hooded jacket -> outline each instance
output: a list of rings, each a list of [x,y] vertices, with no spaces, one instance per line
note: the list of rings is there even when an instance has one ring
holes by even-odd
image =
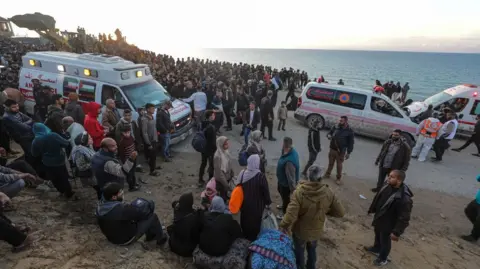
[[[375,196],[369,209],[368,213],[375,213],[372,224],[375,228],[385,232],[390,232],[397,236],[401,235],[409,225],[410,216],[413,205],[412,196],[413,198],[413,193],[406,184],[402,184],[397,190],[390,185],[386,183],[382,188]]]
[[[303,180],[302,179],[291,197],[291,200],[284,217],[279,227],[289,230],[291,228],[294,235],[301,240],[310,241],[319,240],[323,232],[326,215],[334,217],[343,217],[345,213],[345,209],[328,185],[321,182],[314,182]]]
[[[101,142],[105,136],[104,129],[98,121],[97,118],[99,113],[98,112],[101,106],[97,103],[93,102],[91,102],[87,104],[87,116],[85,117],[84,126],[85,129],[92,138],[93,140],[93,144],[94,148],[99,148],[101,143]]]
[[[65,164],[65,150],[70,144],[70,142],[62,137],[58,134],[52,131],[45,125],[41,123],[35,123],[33,126],[33,131],[35,138],[32,143],[31,152],[34,157],[41,157],[43,164],[48,167],[54,167],[61,166]]]
[[[85,114],[81,105],[76,101],[71,101],[66,105],[65,109],[65,113],[67,116],[71,116],[74,120],[76,122],[83,125],[84,123],[85,118]]]

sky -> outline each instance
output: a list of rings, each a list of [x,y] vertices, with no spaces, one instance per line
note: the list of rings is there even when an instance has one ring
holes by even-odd
[[[112,33],[119,27],[127,41],[145,49],[162,52],[192,51],[203,48],[273,48],[380,50],[446,52],[480,52],[480,0],[333,0],[329,1],[311,0],[288,1],[284,0],[205,0],[201,1],[195,0],[148,0],[138,1],[86,0],[71,2],[52,0],[22,0],[20,5],[9,4],[1,7],[0,16],[8,18],[20,14],[39,12],[53,16],[60,30],[76,31],[77,26],[82,26],[89,34]],[[35,36],[32,32],[14,27],[15,34],[23,36]]]

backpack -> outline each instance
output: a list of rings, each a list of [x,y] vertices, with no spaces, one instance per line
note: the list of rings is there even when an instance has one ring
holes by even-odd
[[[202,129],[196,132],[193,138],[191,143],[193,148],[198,152],[203,153],[205,153],[206,149],[206,144],[205,129]]]
[[[247,150],[247,145],[245,144],[240,151],[238,155],[238,161],[240,166],[247,166],[247,161],[249,156]]]
[[[233,190],[230,197],[229,204],[229,209],[232,214],[237,214],[240,210],[242,206],[244,198],[243,187],[242,188],[244,172],[246,171],[245,169],[242,174],[240,182]]]

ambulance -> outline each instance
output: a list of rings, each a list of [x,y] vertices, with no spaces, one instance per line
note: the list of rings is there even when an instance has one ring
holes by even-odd
[[[19,79],[19,89],[25,97],[25,110],[33,116],[35,102],[33,94],[33,88],[34,82],[51,87],[53,92],[60,94],[66,99],[70,93],[77,93],[80,101],[83,105],[89,102],[95,102],[101,104],[104,110],[107,99],[113,99],[122,116],[124,109],[131,109],[135,121],[138,117],[137,109],[144,107],[148,103],[152,103],[158,108],[165,102],[171,100],[173,108],[169,110],[171,119],[175,126],[175,130],[171,138],[171,143],[175,144],[187,138],[192,132],[193,123],[191,115],[191,109],[188,104],[172,97],[153,77],[149,68],[146,64],[135,64],[120,57],[110,55],[89,53],[79,54],[64,52],[43,51],[45,52],[30,52],[22,57],[22,66]]]
[[[445,90],[434,95],[420,102],[414,102],[410,105],[404,108],[406,112],[414,121],[422,112],[426,111],[429,105],[433,105],[433,110],[440,112],[441,105],[450,107],[458,116],[459,125],[457,131],[458,134],[465,136],[472,135],[476,121],[475,117],[480,114],[480,99],[479,95],[480,89],[477,85],[469,84],[463,84]]]

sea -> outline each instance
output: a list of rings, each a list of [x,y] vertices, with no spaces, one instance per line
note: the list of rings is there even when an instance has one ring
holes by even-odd
[[[239,62],[268,65],[278,69],[285,67],[303,70],[307,72],[310,78],[316,78],[322,75],[330,83],[337,83],[340,78],[344,81],[345,85],[367,89],[372,89],[376,78],[383,83],[389,81],[400,82],[403,87],[405,82],[409,82],[410,88],[409,98],[415,100],[422,100],[447,88],[466,83],[480,85],[480,54],[442,53],[407,52],[367,51],[327,50],[272,49],[202,49],[193,51],[189,55],[179,55],[183,57],[190,56],[232,62]]]

